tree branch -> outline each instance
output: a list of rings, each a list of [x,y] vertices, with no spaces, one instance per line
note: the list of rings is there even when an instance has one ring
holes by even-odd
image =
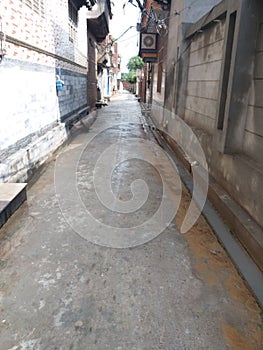
[[[144,7],[140,0],[135,0],[141,12],[145,11],[144,10]]]

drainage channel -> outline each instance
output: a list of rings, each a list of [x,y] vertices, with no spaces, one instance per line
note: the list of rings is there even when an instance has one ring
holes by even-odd
[[[207,199],[202,213],[212,228],[221,243],[245,280],[257,299],[261,307],[263,308],[263,274],[247,253],[233,237],[231,233],[209,201]],[[148,126],[159,145],[164,149],[174,162],[181,178],[188,191],[192,194],[193,192],[193,183],[191,175],[187,172],[181,162],[177,158],[172,150],[158,131],[148,113],[143,115],[143,122]]]

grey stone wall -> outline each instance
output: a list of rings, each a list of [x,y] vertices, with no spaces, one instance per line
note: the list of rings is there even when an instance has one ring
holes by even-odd
[[[186,10],[183,13],[183,22],[188,23],[193,23],[200,19],[203,16],[209,12],[213,6],[214,6],[221,2],[221,0],[206,0],[198,1],[194,2],[193,0],[184,0],[183,3],[183,7],[180,7],[180,9],[183,8]]]
[[[199,140],[207,159],[210,174],[231,196],[259,225],[263,228],[263,200],[262,196],[263,178],[262,173],[263,155],[263,104],[262,100],[263,56],[263,4],[261,0],[248,0],[238,1],[224,0],[197,22],[188,26],[185,36],[182,38],[183,26],[180,16],[173,17],[169,25],[165,104],[164,125],[170,135],[177,139],[178,129],[176,122],[172,119],[172,114],[176,113],[189,124]],[[236,12],[236,21],[231,30],[230,15]],[[179,89],[178,84],[181,75],[183,89]],[[176,10],[176,2],[172,2],[172,11]],[[233,30],[232,44],[229,38],[229,34]],[[222,114],[219,107],[224,106]],[[223,126],[219,123],[222,116]],[[228,66],[227,58],[231,58]]]
[[[221,21],[212,25],[206,30],[203,32],[198,34],[192,41],[190,46],[189,67],[188,73],[187,92],[185,114],[185,119],[187,122],[203,129],[210,134],[214,132],[218,100],[218,93],[222,60],[224,39],[225,27],[225,19],[222,19]]]
[[[61,74],[60,76],[64,83],[63,90],[57,92],[58,94],[59,107],[60,113],[60,117],[62,122],[64,121],[73,114],[84,108],[87,108],[87,76],[88,75],[64,69],[60,69]]]
[[[0,182],[26,182],[31,177],[35,170],[45,162],[52,154],[67,138],[67,134],[65,126],[62,124],[58,124],[52,128],[36,138],[28,139],[26,145],[22,146],[6,158],[1,158],[0,165]]]

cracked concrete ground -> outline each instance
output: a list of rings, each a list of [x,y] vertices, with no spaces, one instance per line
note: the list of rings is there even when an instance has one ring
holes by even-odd
[[[147,236],[148,241],[144,244],[124,249],[109,248],[95,243],[100,243],[102,226],[88,226],[83,216],[79,215],[73,199],[70,173],[78,152],[82,151],[75,172],[81,201],[95,218],[109,227],[128,228],[141,224],[157,211],[163,192],[160,175],[151,166],[140,160],[131,160],[120,164],[112,175],[112,189],[119,200],[124,202],[131,199],[130,185],[135,179],[143,177],[149,186],[149,197],[140,210],[129,214],[117,213],[101,204],[92,185],[93,168],[102,152],[118,140],[122,142],[128,137],[141,139],[150,138],[140,127],[140,108],[133,96],[126,94],[115,97],[108,107],[99,111],[97,120],[88,131],[83,124],[79,127],[70,143],[61,150],[55,159],[46,166],[28,191],[28,200],[0,231],[1,238],[0,283],[0,350],[50,349],[75,350],[193,350],[262,349],[262,333],[260,329],[260,308],[202,216],[186,235],[181,235],[177,228],[184,218],[190,198],[183,186],[181,202],[176,217],[163,232],[155,237]],[[59,191],[63,190],[65,195],[61,199]],[[116,153],[125,152],[120,147]],[[106,131],[98,134],[106,126]],[[131,232],[131,243],[134,236]]]

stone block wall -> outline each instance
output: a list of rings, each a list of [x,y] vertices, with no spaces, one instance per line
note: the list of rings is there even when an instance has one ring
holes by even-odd
[[[218,92],[220,80],[220,76],[222,61],[225,27],[225,19],[223,19],[219,22],[211,25],[203,32],[198,34],[192,39],[190,47],[188,77],[186,97],[185,116],[185,120],[191,124],[204,130],[210,134],[214,132],[216,118],[218,99]]]
[[[58,96],[60,116],[60,120],[63,122],[64,121],[73,114],[84,108],[87,108],[87,75],[82,73],[74,72],[70,70],[66,69],[61,69],[61,78],[64,83],[63,90],[58,91]]]
[[[165,130],[176,140],[179,132],[177,122],[171,116],[179,110],[178,114],[190,127],[197,136],[205,154],[211,176],[251,217],[259,226],[263,228],[263,199],[262,194],[263,178],[262,173],[263,156],[263,126],[262,122],[263,110],[262,97],[263,57],[263,30],[263,5],[261,0],[247,0],[236,2],[224,0],[195,23],[187,26],[184,37],[177,39],[183,31],[178,16],[171,23],[168,40],[167,70],[165,106],[169,109],[163,115]],[[179,40],[178,49],[180,60],[177,59],[177,54],[171,42]],[[232,13],[236,13],[235,25],[230,23]],[[196,160],[194,151],[189,155],[192,160]],[[178,89],[176,85],[180,78],[182,88]]]

